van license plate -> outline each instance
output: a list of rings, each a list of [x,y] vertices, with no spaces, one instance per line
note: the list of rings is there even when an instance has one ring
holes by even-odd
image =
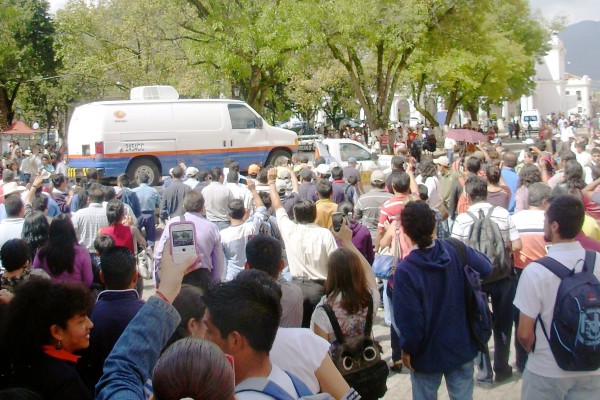
[[[144,144],[142,143],[126,143],[125,146],[125,151],[128,152],[143,152],[144,150]]]

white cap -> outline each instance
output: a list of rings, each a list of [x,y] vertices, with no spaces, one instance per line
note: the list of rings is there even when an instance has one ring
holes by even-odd
[[[191,177],[193,177],[197,175],[199,171],[198,169],[192,166],[186,168],[186,176]]]
[[[330,166],[326,164],[321,164],[315,168],[315,171],[322,175],[327,175],[331,174]]]

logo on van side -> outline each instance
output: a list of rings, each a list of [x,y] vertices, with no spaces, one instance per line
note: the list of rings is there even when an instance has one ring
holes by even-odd
[[[121,111],[115,111],[117,112],[113,112],[115,113],[113,114],[115,118],[120,119],[121,119],[125,118],[126,114],[125,112]]]

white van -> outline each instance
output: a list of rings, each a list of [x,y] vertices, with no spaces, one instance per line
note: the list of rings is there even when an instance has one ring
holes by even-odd
[[[527,132],[528,126],[531,131],[539,131],[541,127],[541,119],[539,111],[536,109],[531,110],[522,111],[521,117],[521,121],[520,123],[522,132]]]
[[[217,166],[222,167],[225,157],[233,157],[239,164],[242,171],[247,170],[250,164],[272,164],[280,157],[290,157],[297,148],[297,135],[292,131],[270,126],[245,102],[234,100],[179,100],[175,89],[167,90],[153,90],[152,100],[137,100],[94,102],[76,108],[70,121],[68,135],[69,177],[84,177],[89,167],[97,168],[100,176],[104,178],[113,178],[124,172],[128,173],[132,179],[136,179],[142,171],[150,174],[151,184],[157,184],[161,176],[168,175],[168,170],[181,162],[199,169],[210,169]],[[141,91],[135,87],[131,94],[139,99]],[[167,93],[167,95],[154,101],[157,93]]]

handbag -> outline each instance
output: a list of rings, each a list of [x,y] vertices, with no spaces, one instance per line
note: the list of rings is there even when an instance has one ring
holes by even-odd
[[[383,240],[385,243],[385,238],[390,236],[393,238],[389,246],[381,248],[376,257],[372,266],[373,271],[376,277],[382,279],[390,279],[394,274],[398,261],[402,256],[402,250],[399,241],[400,221],[396,219],[395,224],[389,224]]]

